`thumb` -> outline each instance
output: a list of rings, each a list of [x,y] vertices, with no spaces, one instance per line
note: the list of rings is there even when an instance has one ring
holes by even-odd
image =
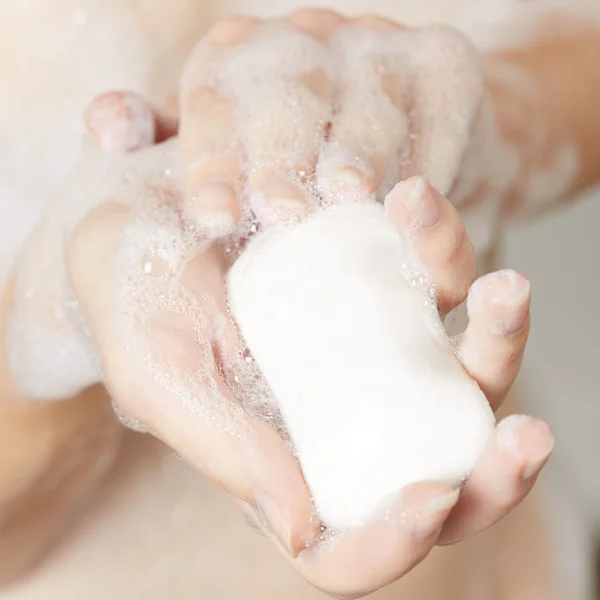
[[[163,325],[149,324],[148,338],[161,357],[160,364],[172,367],[162,372],[148,368],[133,356],[119,327],[118,250],[129,215],[127,208],[122,205],[104,205],[86,217],[74,233],[69,250],[69,274],[80,303],[83,316],[94,342],[104,376],[104,382],[117,405],[128,415],[138,420],[196,469],[225,490],[255,508],[260,518],[273,532],[292,556],[296,556],[309,542],[319,522],[312,519],[313,505],[298,463],[279,435],[263,422],[247,413],[233,395],[214,366],[204,369],[203,377],[189,368],[187,373],[196,375],[188,387],[176,382],[178,370],[185,369],[198,351],[190,332],[167,320]]]

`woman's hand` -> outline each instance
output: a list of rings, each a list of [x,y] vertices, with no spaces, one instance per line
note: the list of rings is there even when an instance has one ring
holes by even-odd
[[[184,201],[188,217],[227,233],[235,227],[250,206],[261,222],[304,214],[317,202],[337,202],[347,195],[384,198],[396,182],[417,174],[423,176],[443,194],[452,193],[454,202],[467,201],[482,191],[486,175],[478,155],[490,141],[482,72],[476,52],[459,33],[441,26],[411,29],[372,15],[349,19],[327,10],[304,10],[270,23],[240,16],[217,24],[195,49],[185,68],[180,95],[180,136]]]
[[[59,200],[63,217],[59,239],[67,248],[67,273],[84,325],[71,318],[71,327],[87,334],[99,368],[97,376],[104,381],[121,412],[168,443],[177,453],[231,494],[299,572],[318,588],[338,597],[360,597],[404,575],[437,544],[456,542],[495,523],[527,494],[552,447],[552,436],[546,424],[524,416],[504,420],[460,495],[440,483],[422,482],[407,488],[387,520],[333,536],[322,530],[299,466],[267,411],[236,394],[236,367],[245,360],[234,326],[228,321],[223,277],[237,249],[226,235],[248,224],[265,227],[276,219],[300,218],[321,202],[343,202],[346,194],[384,197],[389,216],[409,242],[438,293],[440,312],[447,312],[467,297],[471,320],[458,349],[466,370],[476,379],[495,408],[501,403],[519,368],[529,327],[529,285],[521,276],[507,271],[477,280],[474,252],[454,206],[421,178],[412,178],[393,188],[394,180],[425,173],[446,192],[455,182],[477,118],[480,95],[476,63],[456,33],[407,34],[392,23],[370,17],[350,23],[329,11],[305,11],[266,28],[248,19],[219,24],[199,48],[198,58],[191,61],[183,91],[180,139],[148,146],[153,140],[173,134],[173,125],[159,118],[135,98],[119,94],[99,99],[88,111],[88,128],[104,152],[92,152]],[[463,75],[435,84],[447,70],[436,66],[440,42],[462,68]],[[402,38],[425,50],[418,77],[409,69],[411,52],[397,53]],[[336,52],[347,58],[330,65],[324,42],[340,35]],[[301,55],[301,69],[286,57]],[[354,68],[334,69],[351,58]],[[448,103],[436,105],[441,88]],[[445,108],[454,104],[461,117]]]
[[[124,312],[122,291],[133,292],[120,276],[122,249],[133,241],[145,247],[143,236],[131,238],[128,211],[107,205],[91,214],[76,230],[70,249],[70,272],[103,367],[105,381],[119,409],[151,430],[202,473],[235,497],[244,511],[304,577],[319,588],[337,597],[360,597],[399,578],[420,562],[434,545],[454,543],[485,529],[507,514],[529,491],[552,448],[553,438],[546,424],[531,417],[513,416],[503,420],[460,495],[444,485],[432,481],[415,484],[406,489],[386,519],[358,530],[332,535],[321,528],[297,461],[268,422],[245,410],[245,404],[233,395],[230,383],[218,367],[223,356],[235,354],[239,341],[226,321],[222,281],[228,264],[227,247],[216,243],[199,252],[180,270],[183,289],[170,287],[167,265],[156,256],[146,259],[135,253],[140,277],[135,281],[145,293],[128,298],[143,327],[136,327]],[[518,372],[529,328],[529,283],[513,271],[496,273],[477,280],[474,252],[454,206],[419,177],[398,184],[385,200],[390,218],[410,243],[437,289],[440,309],[443,314],[468,297],[470,322],[458,348],[465,369],[476,379],[494,408],[499,407]],[[158,297],[148,293],[143,278],[160,281]],[[150,341],[145,351],[136,345],[132,332]],[[178,211],[174,202],[168,210]]]
[[[477,380],[495,410],[499,407],[518,373],[529,329],[529,283],[511,270],[477,278],[474,251],[456,209],[436,189],[419,178],[405,181],[389,193],[394,182],[415,175],[425,176],[458,204],[472,202],[493,191],[501,174],[491,177],[482,153],[499,143],[490,122],[479,63],[471,47],[456,33],[439,27],[410,32],[390,21],[370,16],[349,20],[326,10],[299,11],[274,24],[238,17],[218,24],[197,48],[187,67],[181,94],[181,145],[184,215],[222,234],[232,232],[250,208],[264,227],[281,218],[301,218],[317,204],[343,201],[346,194],[384,197],[391,218],[412,245],[437,290],[440,312],[445,314],[467,298],[470,323],[460,343],[459,354],[468,373]],[[407,490],[396,514],[410,515],[393,523],[381,523],[336,538],[324,551],[316,544],[295,557],[299,540],[285,511],[280,511],[269,536],[286,555],[292,548],[290,562],[313,584],[332,594],[351,597],[366,594],[409,571],[435,544],[449,544],[479,532],[500,519],[526,495],[553,447],[553,438],[546,423],[515,415],[502,422],[458,500],[451,491],[435,484],[420,484]]]

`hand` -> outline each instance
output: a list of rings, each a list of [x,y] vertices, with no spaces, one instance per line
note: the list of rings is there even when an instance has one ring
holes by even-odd
[[[221,234],[232,232],[250,208],[264,226],[279,218],[302,218],[316,202],[343,201],[344,193],[386,196],[393,182],[416,174],[426,176],[458,204],[470,202],[493,190],[478,154],[492,142],[479,63],[471,48],[456,33],[438,28],[410,32],[386,20],[370,17],[348,20],[330,11],[298,11],[279,24],[240,18],[218,24],[198,47],[187,68],[181,95],[181,151],[185,215],[192,221],[216,228]],[[436,544],[452,543],[477,532],[499,520],[526,495],[552,448],[553,438],[546,423],[526,417],[513,416],[502,422],[455,506],[456,497],[442,486],[422,484],[407,491],[397,513],[421,515],[430,500],[437,509],[427,513],[427,535],[423,536],[418,516],[395,527],[386,522],[337,539],[324,553],[306,550],[291,562],[314,585],[337,596],[362,596],[407,572]],[[495,409],[500,406],[519,369],[529,329],[529,284],[523,277],[509,271],[490,275],[476,281],[475,255],[457,211],[436,189],[418,180],[409,180],[394,190],[386,199],[391,218],[413,245],[431,281],[437,286],[440,311],[445,314],[469,296],[470,323],[458,348],[466,370],[476,379]],[[284,509],[269,535],[282,551],[298,548],[296,535]],[[283,63],[278,57],[298,55],[303,47],[304,62]],[[272,65],[264,62],[264,48],[278,48],[269,54]],[[251,56],[255,55],[261,77],[252,72]],[[415,68],[415,55],[422,59]]]
[[[183,190],[187,216],[226,234],[232,231],[251,207],[261,223],[304,215],[315,203],[341,201],[345,195],[377,196],[381,201],[396,182],[417,174],[425,177],[444,195],[452,191],[453,202],[472,200],[472,194],[482,192],[484,175],[479,160],[487,124],[483,78],[477,54],[459,33],[440,26],[409,30],[386,19],[370,16],[348,19],[328,10],[303,10],[275,22],[238,17],[218,23],[192,53],[184,72],[180,96],[181,127],[180,132]]]
[[[320,528],[297,463],[274,430],[242,409],[219,369],[220,357],[235,354],[236,335],[218,315],[224,310],[220,284],[228,262],[226,241],[214,243],[206,235],[206,224],[224,233],[247,209],[242,202],[211,204],[217,197],[214,187],[203,203],[197,193],[186,207],[186,220],[181,219],[174,169],[173,144],[143,149],[100,170],[104,202],[77,226],[69,243],[69,273],[101,362],[104,379],[118,406],[172,446],[178,453],[234,495],[304,578],[335,596],[358,597],[400,577],[420,561],[434,544],[453,542],[479,531],[499,519],[528,492],[551,448],[553,438],[546,425],[534,419],[513,417],[502,423],[458,501],[455,492],[437,483],[411,485],[391,514],[404,516],[335,537],[326,545],[319,542]],[[517,373],[528,332],[529,284],[516,274],[505,273],[475,283],[469,302],[471,320],[460,349],[466,369],[475,377],[494,405],[500,403]],[[415,232],[409,238],[431,281],[438,286],[439,307],[445,312],[463,299],[475,276],[474,254],[456,211],[443,197],[419,180],[411,180],[392,191],[386,202],[390,216],[408,240],[407,225]],[[258,192],[250,202],[263,224],[288,212],[291,203],[293,216],[310,209],[306,194],[270,193],[257,184]],[[275,159],[285,143],[262,151],[265,169],[279,173]],[[335,201],[343,200],[336,176],[341,166],[322,184]],[[258,133],[244,130],[233,142],[245,145],[248,138],[261,142]],[[226,163],[222,150],[216,163],[195,155],[199,165]],[[106,190],[106,172],[119,184]],[[248,182],[262,169],[243,171]],[[135,187],[127,179],[131,172],[138,173]],[[131,201],[141,188],[144,192],[142,200]]]
[[[309,495],[298,467],[281,438],[269,426],[247,414],[219,371],[226,357],[235,357],[239,344],[236,331],[227,318],[224,278],[232,256],[227,245],[215,242],[200,229],[190,228],[181,220],[178,182],[175,178],[177,140],[154,146],[176,133],[176,124],[149,109],[139,98],[127,93],[111,93],[97,99],[89,108],[85,118],[93,141],[102,151],[99,157],[93,154],[90,178],[103,187],[91,210],[72,233],[68,256],[70,274],[102,365],[103,378],[126,422],[150,431],[170,445],[180,455],[232,495],[255,504],[254,497],[284,498],[288,512],[297,520],[295,531],[307,526],[311,511]],[[122,173],[137,172],[135,190],[122,185]],[[272,482],[270,475],[272,468],[284,474],[280,481]],[[107,189],[105,171],[117,185]]]

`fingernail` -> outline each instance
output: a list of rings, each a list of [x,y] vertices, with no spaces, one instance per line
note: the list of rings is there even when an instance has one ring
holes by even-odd
[[[438,513],[445,512],[452,508],[457,502],[460,494],[460,489],[458,488],[441,496],[435,498],[430,501],[427,505],[429,510],[433,513]]]
[[[229,183],[224,181],[207,181],[198,186],[194,194],[189,195],[189,200],[187,204],[187,211],[190,217],[200,226],[219,230],[232,230],[235,225],[234,213],[237,202],[235,191]]]
[[[264,195],[267,202],[272,208],[283,209],[287,209],[295,211],[305,210],[307,207],[307,201],[304,192],[294,183],[277,176],[269,180],[264,190]]]
[[[504,312],[501,318],[503,327],[505,333],[514,333],[522,329],[526,322],[529,310],[530,282],[526,279],[518,274],[514,271],[507,270],[505,273],[510,283],[506,286],[506,295],[504,301]]]
[[[441,525],[445,517],[456,504],[460,494],[460,489],[458,488],[447,493],[430,500],[422,512],[413,531],[418,537],[425,538],[429,536],[437,530]]]
[[[336,183],[352,187],[363,187],[367,181],[365,176],[358,168],[351,166],[346,166],[337,170],[333,175],[333,179]]]
[[[530,454],[534,455],[528,459],[522,472],[522,479],[527,480],[535,476],[540,470],[548,459],[554,447],[555,439],[550,427],[544,422],[528,415],[520,414],[512,414],[502,420],[497,427],[496,442],[500,451],[507,451],[520,457],[524,457]]]
[[[480,306],[485,303],[488,308],[497,311],[495,321],[490,320],[492,327],[492,334],[503,335],[515,333],[521,330],[525,324],[529,313],[529,301],[531,289],[530,282],[524,277],[511,269],[506,269],[483,276],[471,287],[467,304],[469,310],[473,309],[473,302],[477,302]]]
[[[286,520],[274,501],[268,496],[261,491],[257,491],[254,495],[255,504],[258,515],[270,532],[277,537],[282,545],[290,555],[294,558],[298,556],[298,551],[294,549],[292,542],[291,533]]]
[[[528,415],[520,414],[512,414],[502,420],[498,425],[496,433],[496,442],[501,450],[507,450],[513,452],[518,448],[522,429],[530,423],[532,418]]]
[[[215,234],[221,235],[225,235],[233,231],[235,227],[235,223],[231,214],[227,212],[215,212],[213,213],[209,212],[198,216],[196,220],[197,224],[202,228],[208,229]]]
[[[189,194],[190,200],[196,205],[204,210],[216,212],[230,210],[232,206],[236,203],[236,194],[231,184],[225,181],[214,180],[210,181],[204,181],[195,187],[194,193]]]
[[[411,215],[414,224],[420,227],[432,227],[441,219],[441,207],[436,196],[427,182],[421,177],[415,177],[413,182],[404,199],[405,204]]]
[[[522,474],[524,480],[528,480],[537,475],[548,459],[554,447],[555,441],[553,436],[547,448],[541,453],[528,461],[526,466]]]

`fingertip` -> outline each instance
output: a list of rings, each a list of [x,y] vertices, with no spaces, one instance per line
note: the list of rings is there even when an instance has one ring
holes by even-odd
[[[437,534],[446,519],[458,501],[460,494],[460,489],[451,487],[445,484],[436,482],[421,482],[408,486],[402,492],[400,501],[395,510],[400,510],[403,517],[406,521],[406,527],[415,538],[425,540]]]
[[[142,98],[130,92],[122,91],[111,91],[95,98],[86,109],[84,115],[85,126],[95,143],[103,150],[111,152],[131,152],[146,147],[151,146],[154,142],[156,131],[156,125],[152,109]]]
[[[421,176],[414,176],[397,184],[385,198],[384,204],[392,221],[402,231],[410,230],[414,232],[419,229],[433,228],[439,221],[442,215],[444,198]]]
[[[337,144],[332,144],[325,147],[319,157],[317,165],[318,186],[325,202],[329,204],[337,204],[345,202],[349,197],[354,201],[371,201],[375,199],[375,195],[381,178],[379,172],[372,166],[372,161],[363,156],[359,156],[354,153],[343,153],[345,158],[341,161]],[[345,154],[352,154],[351,158]]]
[[[463,302],[477,274],[477,264],[475,252],[463,222],[453,205],[422,177],[415,176],[397,184],[387,197],[385,203],[390,219],[419,261],[420,266],[430,282],[436,287],[438,309],[442,317]]]
[[[424,559],[436,543],[444,522],[455,505],[460,492],[444,484],[433,482],[419,482],[410,485],[401,490],[393,503],[381,507],[381,511],[359,527],[327,532],[323,536],[323,543],[298,555],[298,565],[309,581],[328,594],[345,598],[362,597],[400,578]]]
[[[516,271],[511,269],[504,269],[491,273],[489,273],[479,278],[472,286],[470,296],[471,301],[477,301],[492,306],[500,304],[509,305],[521,305],[530,295],[530,282],[522,275]]]
[[[185,215],[189,220],[202,229],[207,229],[221,236],[229,234],[233,232],[241,216],[241,210],[234,187],[228,181],[213,180],[198,182],[193,179],[188,178],[188,182],[184,189],[185,198],[184,205]]]
[[[250,460],[253,485],[252,495],[254,504],[267,529],[277,540],[288,555],[294,558],[315,542],[320,532],[320,522],[316,515],[310,492],[305,482],[298,462],[279,435],[266,424],[254,418],[249,418],[256,433],[260,453]]]
[[[521,477],[526,481],[537,475],[549,458],[555,445],[555,437],[549,425],[543,420],[525,415],[518,414],[507,417],[498,424],[496,436],[497,446],[501,451],[511,453],[521,464]]]
[[[554,436],[546,423],[538,419],[524,415],[511,415],[499,423],[493,437],[480,458],[466,483],[461,501],[444,526],[440,540],[442,545],[449,545],[476,534],[492,526],[506,515],[526,497],[533,487],[537,476],[550,455],[554,444]]]
[[[308,213],[310,206],[306,191],[294,177],[289,177],[275,173],[269,172],[252,178],[251,182],[252,190],[250,194],[250,200],[252,208],[258,219],[261,223],[268,224],[293,222],[301,218]]]
[[[337,169],[331,176],[331,185],[335,187],[339,187],[352,190],[356,189],[361,191],[372,192],[374,191],[374,184],[372,178],[369,178],[359,167],[351,165],[346,165]]]
[[[467,299],[467,308],[470,318],[479,318],[485,320],[491,333],[505,335],[517,333],[525,326],[529,312],[531,293],[530,282],[522,275],[511,269],[504,269],[481,277],[471,286]]]

